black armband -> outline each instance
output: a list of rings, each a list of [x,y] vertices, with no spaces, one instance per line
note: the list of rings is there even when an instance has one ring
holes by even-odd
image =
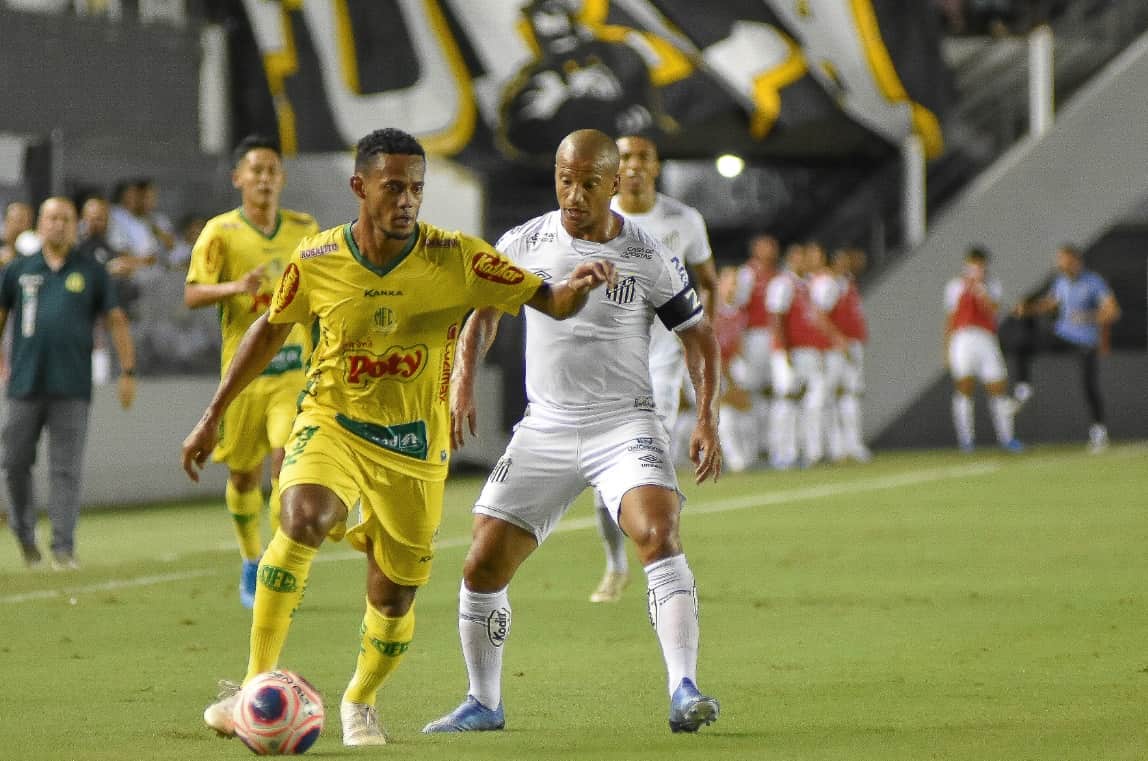
[[[686,286],[684,289],[656,310],[657,315],[668,330],[672,331],[679,326],[699,316],[703,309],[701,302],[692,286]]]

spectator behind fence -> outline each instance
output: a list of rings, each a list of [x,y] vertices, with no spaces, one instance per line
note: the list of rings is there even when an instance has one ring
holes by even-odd
[[[117,263],[112,275],[129,278],[138,288],[142,288],[148,272],[160,259],[161,243],[154,233],[145,213],[146,205],[144,181],[136,180],[125,180],[117,183],[113,198],[114,204],[110,210],[108,238],[114,249],[126,253],[126,257]],[[134,312],[134,299],[122,305],[130,316]]]
[[[16,201],[8,204],[5,210],[3,231],[0,237],[0,266],[6,265],[18,255],[16,244],[18,238],[33,227],[34,221],[34,215],[32,207],[27,203]]]
[[[13,315],[13,339],[8,386],[8,410],[2,434],[4,468],[9,496],[10,524],[30,568],[42,562],[35,538],[36,514],[31,475],[40,436],[45,426],[49,432],[50,486],[48,510],[52,525],[53,567],[60,570],[76,569],[74,532],[79,514],[80,480],[91,393],[91,360],[94,322],[104,315],[123,368],[119,390],[121,404],[126,408],[134,401],[134,349],[126,316],[119,307],[105,269],[90,258],[75,255],[76,211],[70,199],[53,197],[41,204],[38,228],[44,247],[39,253],[13,261],[0,280],[0,333]]]
[[[168,256],[168,268],[186,271],[191,258],[191,254],[195,243],[206,224],[207,218],[199,214],[188,214],[181,219],[178,227],[179,237],[175,242]]]

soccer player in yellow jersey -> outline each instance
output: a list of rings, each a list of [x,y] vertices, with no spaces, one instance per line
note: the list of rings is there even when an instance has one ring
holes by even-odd
[[[319,231],[311,215],[279,208],[279,198],[286,180],[278,144],[265,137],[248,136],[235,148],[232,181],[241,194],[241,207],[211,218],[198,238],[191,257],[185,288],[185,303],[191,308],[218,306],[222,333],[221,368],[225,374],[248,327],[269,308],[274,287],[301,239]],[[309,335],[304,327],[297,326],[257,379],[235,400],[221,421],[220,442],[213,458],[230,469],[225,496],[243,559],[239,591],[242,605],[253,606],[259,558],[262,552],[260,517],[263,505],[261,484],[264,459],[271,454],[271,490],[269,515],[273,532],[277,526],[280,512],[279,475],[285,446],[296,414],[296,400],[304,381],[304,366],[309,350]]]
[[[218,426],[228,407],[279,351],[296,324],[314,326],[318,337],[281,474],[283,519],[259,566],[246,679],[276,667],[295,609],[300,603],[315,553],[326,537],[347,539],[367,556],[366,606],[356,670],[340,702],[344,745],[380,745],[386,742],[375,708],[377,690],[397,666],[413,638],[415,593],[429,578],[450,450],[450,379],[457,336],[467,311],[485,306],[516,314],[523,303],[555,319],[567,319],[583,307],[592,289],[613,278],[613,265],[599,260],[582,261],[562,282],[548,283],[512,264],[483,240],[418,222],[426,164],[425,151],[415,138],[397,129],[382,129],[359,140],[350,186],[359,202],[358,219],[304,240],[282,275],[269,310],[247,332],[202,419],[183,442],[182,464],[193,481],[215,446]],[[239,685],[227,684],[219,699],[203,712],[206,724],[223,735],[234,735],[232,713]],[[349,510],[359,501],[361,518],[348,529]]]

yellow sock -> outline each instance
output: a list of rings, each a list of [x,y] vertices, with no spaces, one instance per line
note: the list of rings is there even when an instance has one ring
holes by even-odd
[[[395,618],[385,617],[368,603],[361,628],[362,638],[355,672],[343,696],[343,700],[375,706],[378,689],[398,666],[407,650],[413,637],[415,618],[413,605],[403,617]]]
[[[280,526],[281,497],[279,490],[279,481],[278,477],[271,478],[271,491],[269,499],[269,519],[272,535],[279,530]]]
[[[275,669],[285,642],[294,611],[302,600],[310,568],[318,549],[295,542],[279,530],[269,543],[260,563],[251,625],[249,662],[245,682],[255,675]]]
[[[235,534],[238,541],[241,553],[245,560],[253,561],[259,559],[262,549],[259,518],[264,498],[259,488],[244,492],[239,492],[230,480],[226,484],[225,497],[226,506],[232,517]]]

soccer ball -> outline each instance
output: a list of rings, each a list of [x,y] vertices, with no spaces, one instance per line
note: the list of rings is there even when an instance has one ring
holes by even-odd
[[[304,753],[317,739],[322,729],[325,714],[321,696],[310,683],[296,674],[288,671],[272,671],[257,675],[243,687],[233,713],[236,736],[256,755],[284,755]]]

